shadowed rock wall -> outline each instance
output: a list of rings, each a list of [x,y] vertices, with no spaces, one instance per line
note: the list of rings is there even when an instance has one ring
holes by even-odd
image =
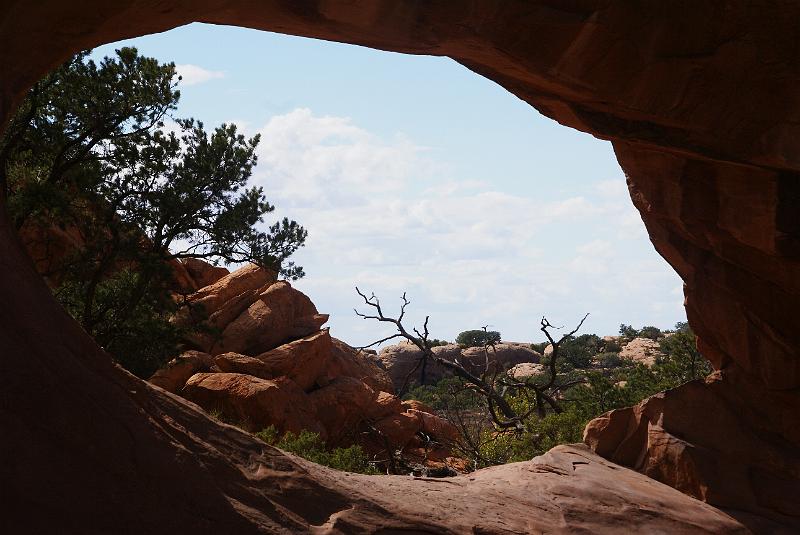
[[[487,1],[195,0],[40,1],[6,0],[0,7],[0,124],[4,123],[33,81],[77,50],[124,38],[164,30],[194,21],[236,25],[352,43],[400,52],[446,55],[498,83],[558,122],[611,140],[654,245],[684,279],[689,319],[708,358],[754,388],[714,387],[732,389],[744,405],[763,405],[767,400],[745,398],[760,389],[779,390],[786,409],[800,408],[800,321],[795,311],[800,301],[800,39],[800,5],[772,2]],[[1,454],[17,462],[0,468],[12,505],[49,507],[73,521],[106,503],[108,523],[119,521],[112,508],[127,501],[159,510],[166,503],[180,503],[181,511],[209,511],[193,525],[216,525],[232,513],[231,525],[257,525],[251,489],[236,468],[217,452],[236,447],[245,459],[253,443],[238,435],[219,440],[190,406],[154,390],[117,369],[54,302],[10,230],[0,206],[0,372],[6,378],[0,396]],[[299,518],[290,506],[274,504],[292,494],[261,490],[276,495],[264,502],[277,526],[309,525],[320,519]],[[73,481],[84,481],[86,508],[56,508],[59,495],[79,502]],[[193,473],[182,487],[163,486],[163,480],[180,476],[179,465]],[[294,474],[306,472],[276,453],[274,462]],[[354,499],[330,490],[331,504]],[[721,447],[723,437],[700,437]],[[774,428],[775,440],[789,440]]]

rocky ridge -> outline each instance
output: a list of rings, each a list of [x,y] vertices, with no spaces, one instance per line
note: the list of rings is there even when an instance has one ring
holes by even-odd
[[[229,274],[194,261],[192,265],[200,280],[210,283],[186,297],[189,309],[175,320],[205,329],[207,334],[191,336],[190,341],[196,348],[183,353],[151,377],[150,383],[177,394],[226,420],[254,432],[273,426],[279,433],[309,431],[317,433],[331,446],[346,446],[358,442],[372,457],[385,459],[399,450],[404,459],[424,464],[427,468],[452,467],[463,469],[463,461],[451,455],[450,449],[459,436],[452,424],[412,404],[403,403],[397,398],[390,377],[369,356],[330,336],[328,329],[321,328],[329,316],[319,313],[308,297],[263,268],[249,264]],[[188,270],[192,282],[197,283],[198,277]]]

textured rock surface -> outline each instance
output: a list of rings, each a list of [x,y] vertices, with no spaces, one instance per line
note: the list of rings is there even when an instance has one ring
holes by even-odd
[[[299,433],[304,430],[320,433],[324,437],[326,433],[319,423],[315,413],[302,389],[292,381],[287,379],[267,380],[244,374],[230,373],[200,373],[191,377],[181,391],[182,395],[210,412],[219,411],[224,419],[233,421],[251,431],[259,431],[273,424],[280,433],[287,432]]]
[[[170,392],[175,393],[182,389],[190,377],[199,372],[207,372],[215,363],[210,355],[197,351],[188,351],[183,353],[168,363],[165,367],[158,370],[147,381],[154,384]]]
[[[355,349],[338,339],[332,337],[333,350],[326,363],[326,372],[328,377],[348,376],[359,379],[375,390],[392,393],[396,392],[388,373],[377,365],[368,355]]]
[[[528,344],[514,343],[500,343],[486,353],[483,348],[469,348],[463,349],[455,344],[433,347],[432,351],[438,357],[452,361],[457,359],[470,371],[477,374],[483,373],[487,365],[491,368],[497,363],[505,369],[524,362],[538,363],[541,358],[540,354],[530,348]],[[409,373],[413,370],[422,355],[421,351],[414,345],[406,341],[400,343],[384,347],[378,355],[383,367],[387,372],[396,390],[400,389],[408,377],[410,382],[419,382],[419,368],[409,377]],[[432,384],[452,375],[451,371],[430,361],[426,369],[426,384]]]
[[[318,378],[326,375],[326,364],[333,350],[332,340],[327,330],[323,330],[308,337],[297,339],[254,357],[263,363],[265,372],[274,377],[285,376],[291,379],[304,390],[309,390],[317,384]]]
[[[285,342],[314,333],[328,320],[327,315],[321,315],[306,295],[294,289],[285,281],[278,281],[256,292],[255,298],[249,306],[223,329],[221,339],[214,344],[209,351],[213,354],[224,352],[235,352],[253,354],[268,351]]]
[[[623,345],[622,349],[618,355],[622,358],[628,359],[650,366],[654,364],[657,356],[661,355],[659,348],[659,342],[646,338],[637,337]]]
[[[775,395],[776,413],[794,415],[800,405],[800,330],[796,312],[800,298],[800,67],[796,49],[800,5],[782,2],[576,2],[407,2],[379,0],[366,7],[347,1],[254,3],[247,0],[125,0],[114,2],[45,0],[41,2],[6,1],[0,10],[0,125],[5,123],[31,83],[75,51],[196,21],[238,25],[359,44],[403,52],[447,55],[502,85],[559,122],[611,140],[654,245],[684,279],[689,321],[714,365],[741,377],[734,386],[724,381],[718,389],[739,415],[761,402],[753,394]],[[11,230],[0,204],[0,344],[2,456],[15,462],[1,466],[7,532],[63,532],[209,532],[304,531],[311,525],[342,532],[381,528],[440,532],[565,531],[616,532],[635,524],[640,531],[737,533],[737,529],[717,512],[650,482],[618,488],[622,476],[639,477],[602,462],[572,465],[574,476],[561,476],[556,461],[532,476],[520,472],[510,485],[499,470],[444,491],[442,482],[346,478],[319,468],[308,468],[200,415],[193,407],[118,370],[54,302]],[[788,426],[767,417],[757,428],[762,435],[799,447]],[[759,494],[770,511],[780,510],[787,496],[778,482],[767,482]],[[725,450],[724,433],[712,440],[717,450]]]
[[[800,451],[795,445],[800,442],[800,420],[791,394],[756,389],[736,372],[716,372],[703,381],[695,381],[652,397],[631,408],[612,411],[590,422],[586,427],[584,440],[597,453],[617,463],[630,467],[686,493],[732,512],[746,512],[741,518],[761,532],[800,532]],[[747,513],[755,515],[762,520],[747,519]],[[740,401],[743,397],[754,401],[746,405]],[[698,411],[706,416],[697,418]]]
[[[230,272],[227,268],[213,265],[200,259],[194,258],[187,258],[180,261],[196,285],[198,289],[214,284],[222,278],[230,274]]]
[[[486,366],[487,356],[490,367],[494,366],[497,362],[503,370],[521,363],[538,363],[542,355],[530,348],[529,344],[515,343],[504,343],[497,344],[486,353],[483,348],[467,348],[462,353],[462,361],[465,367],[476,373],[483,371]]]

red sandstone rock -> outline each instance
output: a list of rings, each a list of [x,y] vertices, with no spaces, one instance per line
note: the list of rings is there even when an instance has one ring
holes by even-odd
[[[458,359],[468,371],[479,374],[484,371],[487,365],[491,368],[498,364],[504,369],[523,362],[539,362],[541,355],[531,349],[528,344],[512,343],[500,343],[486,353],[483,348],[468,348],[464,349],[455,344],[433,347],[432,351],[437,357],[452,361]],[[394,345],[385,347],[379,354],[379,358],[390,377],[396,390],[400,389],[411,371],[422,356],[422,352],[414,345],[405,341]],[[429,362],[426,371],[426,384],[432,384],[452,375],[451,371],[433,362]],[[410,378],[410,382],[418,382],[420,370],[418,368]]]
[[[403,410],[414,409],[423,412],[433,413],[435,411],[424,403],[420,401],[416,400],[403,400],[402,403]]]
[[[491,368],[497,363],[503,369],[507,369],[515,365],[522,363],[538,363],[542,356],[537,352],[531,349],[529,344],[515,343],[505,343],[499,343],[485,351],[484,348],[475,347],[466,349],[462,351],[462,363],[468,370],[476,373],[480,373],[486,368],[488,359],[488,364]]]
[[[230,272],[227,268],[213,265],[200,259],[194,258],[181,259],[181,263],[195,283],[198,289],[214,284],[222,278],[230,274]]]
[[[340,377],[333,380],[329,385],[311,392],[308,396],[320,422],[325,426],[329,439],[332,444],[352,443],[358,441],[356,434],[359,430],[359,424],[367,420],[375,418],[388,407],[376,403],[378,394],[363,382],[350,377]]]
[[[422,421],[416,414],[409,411],[403,413],[390,415],[383,418],[374,423],[374,427],[380,435],[381,439],[385,439],[392,450],[403,449],[414,437],[422,428]]]
[[[693,496],[725,509],[751,512],[762,518],[754,524],[759,532],[781,532],[789,527],[800,532],[800,480],[792,475],[800,473],[800,452],[793,444],[800,443],[800,417],[791,404],[793,395],[753,388],[751,382],[738,371],[714,373],[704,381],[694,381],[647,399],[634,407],[612,411],[590,422],[585,429],[584,440],[598,454],[620,464],[630,467]],[[742,403],[742,398],[759,401]]]
[[[196,403],[209,412],[220,411],[224,419],[236,422],[239,426],[252,431],[257,431],[273,425],[280,433],[287,432],[299,433],[304,430],[320,433],[324,437],[326,432],[317,420],[307,396],[296,384],[286,378],[273,381],[235,373],[199,373],[189,379],[181,392],[184,397]]]
[[[201,288],[189,298],[189,302],[196,306],[202,307],[207,315],[212,315],[218,312],[231,300],[238,296],[259,290],[264,291],[275,281],[275,274],[253,264],[249,264],[218,280],[211,285]],[[220,322],[215,325],[223,325],[228,322]]]
[[[404,403],[396,395],[386,392],[379,392],[375,401],[375,403],[379,406],[372,415],[381,416],[403,412],[405,410]]]
[[[327,315],[319,314],[310,299],[302,293],[292,288],[288,282],[282,281],[269,285],[265,290],[260,290],[256,299],[235,319],[224,328],[221,340],[214,344],[210,352],[214,354],[225,352],[235,352],[247,354],[256,354],[270,350],[288,341],[315,333],[327,320]]]
[[[136,35],[159,32],[194,21],[245,26],[419,54],[446,55],[499,83],[555,120],[612,141],[653,244],[684,279],[688,317],[704,352],[718,368],[748,372],[741,384],[717,389],[737,408],[759,406],[764,417],[758,427],[745,417],[742,426],[794,447],[800,376],[800,332],[796,313],[800,292],[800,233],[797,185],[800,170],[797,41],[800,7],[791,3],[670,3],[583,2],[568,7],[551,2],[471,2],[462,10],[446,2],[408,3],[381,0],[371,9],[338,0],[297,8],[289,3],[273,3],[192,1],[60,2],[7,2],[0,10],[0,125],[6,124],[29,86],[73,52]],[[187,404],[122,373],[57,306],[20,248],[0,205],[0,256],[4,267],[0,290],[0,343],[5,355],[26,354],[26,359],[0,359],[5,380],[0,408],[3,431],[0,452],[15,465],[2,473],[5,531],[79,533],[127,530],[140,533],[295,531],[396,531],[618,533],[634,524],[639,531],[669,533],[742,533],[745,529],[718,511],[579,450],[556,449],[544,460],[491,470],[443,491],[441,482],[349,477],[290,459],[229,428],[212,423]],[[767,480],[759,494],[761,508],[780,510],[787,496],[782,481]],[[711,441],[716,451],[724,448],[722,432]],[[762,398],[781,403],[768,412]]]
[[[230,352],[218,355],[213,358],[213,362],[221,372],[238,373],[245,374],[264,379],[272,379],[276,377],[266,365],[260,360],[256,358],[236,353]]]
[[[215,363],[210,355],[197,351],[187,351],[172,360],[164,367],[156,371],[148,380],[152,384],[154,384],[170,392],[175,393],[181,390],[191,376],[199,372],[209,371],[210,367]]]
[[[658,342],[648,338],[637,337],[625,344],[619,354],[621,358],[628,359],[650,366],[654,364],[657,357],[662,355]]]
[[[263,364],[263,371],[273,377],[285,376],[291,379],[304,390],[310,390],[316,383],[319,377],[326,374],[326,363],[330,358],[333,348],[331,337],[326,329],[310,336],[293,341],[254,357]]]
[[[405,412],[419,418],[421,422],[420,431],[424,432],[440,443],[450,446],[458,442],[461,437],[460,433],[454,425],[447,421],[431,413],[410,409]]]
[[[328,377],[346,376],[359,379],[375,390],[393,393],[395,392],[392,382],[386,371],[377,366],[369,356],[355,349],[338,339],[332,338],[333,345],[332,352],[325,364]]]

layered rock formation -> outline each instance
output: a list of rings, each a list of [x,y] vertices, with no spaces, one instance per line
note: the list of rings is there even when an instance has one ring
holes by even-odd
[[[255,3],[243,0],[127,0],[115,2],[45,0],[41,2],[5,2],[0,10],[0,126],[7,122],[29,86],[53,66],[79,50],[196,21],[238,25],[405,52],[447,55],[502,85],[557,121],[611,141],[654,245],[684,279],[688,317],[705,353],[723,373],[713,387],[704,383],[672,393],[684,403],[665,403],[661,420],[675,418],[673,407],[692,406],[692,418],[703,419],[702,407],[692,400],[718,397],[730,404],[733,424],[759,431],[764,456],[796,458],[800,443],[790,429],[800,427],[800,332],[796,311],[800,298],[800,96],[800,64],[796,51],[800,6],[783,2],[577,2],[405,2],[381,0],[364,7],[348,1]],[[736,533],[738,528],[718,511],[676,494],[648,479],[633,491],[616,485],[625,470],[591,458],[588,466],[570,456],[530,470],[504,467],[470,482],[436,483],[349,478],[294,461],[240,433],[210,421],[180,399],[142,383],[119,370],[54,302],[10,229],[0,203],[0,347],[4,388],[0,394],[1,454],[14,462],[2,466],[6,532],[235,532],[324,530],[340,532],[410,530],[441,532],[621,531],[635,523],[639,531]],[[784,480],[764,480],[757,492],[758,509],[741,499],[739,516],[777,518],[792,495]],[[709,444],[721,452],[734,451],[725,429],[710,437],[689,425],[679,444]],[[679,463],[661,463],[665,482],[683,473]],[[782,414],[783,420],[765,416],[757,428],[744,414],[751,409],[762,415]],[[699,471],[709,489],[715,490],[717,480]],[[639,450],[644,457],[659,455],[649,447]],[[714,504],[719,492],[704,494]],[[799,476],[786,472],[790,486]]]
[[[472,373],[479,375],[483,372],[499,368],[504,370],[521,363],[538,363],[541,358],[540,354],[530,348],[528,344],[503,342],[497,344],[487,351],[480,347],[462,348],[455,344],[434,347],[432,350],[435,356],[452,362],[457,361],[466,369]],[[381,365],[388,373],[396,390],[414,383],[419,383],[419,368],[412,374],[421,358],[423,353],[414,345],[406,341],[385,347],[378,353],[378,359]],[[425,384],[432,384],[452,375],[451,371],[431,361],[426,368]]]
[[[309,298],[284,281],[276,281],[273,274],[254,265],[248,265],[217,279],[185,298],[190,309],[177,320],[198,327],[213,328],[219,335],[193,336],[191,341],[202,350],[186,351],[152,376],[150,382],[196,403],[208,411],[253,433],[271,426],[279,433],[309,431],[317,433],[332,446],[362,445],[371,456],[385,460],[399,452],[403,458],[433,468],[464,468],[464,462],[452,456],[451,449],[459,437],[453,425],[418,406],[405,406],[395,395],[390,376],[367,355],[330,336],[328,330],[320,328],[328,316],[319,313]],[[194,272],[221,274],[194,261]]]

